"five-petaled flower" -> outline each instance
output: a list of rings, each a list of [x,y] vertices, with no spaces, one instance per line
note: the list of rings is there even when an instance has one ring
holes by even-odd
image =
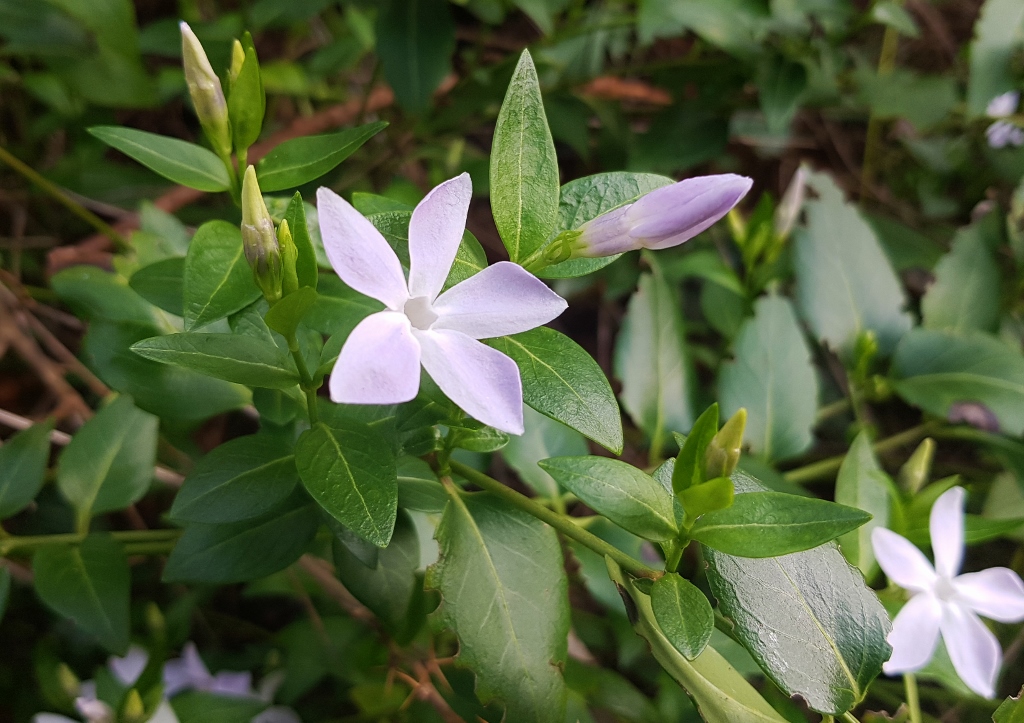
[[[983,697],[993,698],[1001,660],[1001,650],[997,639],[979,618],[978,614],[1002,622],[1024,621],[1024,581],[1009,568],[1000,567],[958,575],[964,554],[964,489],[956,486],[938,498],[931,511],[930,532],[935,561],[934,567],[916,546],[898,534],[883,528],[872,530],[872,543],[878,563],[891,581],[913,594],[896,617],[888,639],[894,651],[883,669],[888,674],[918,671],[929,662],[937,646],[940,632],[956,672],[968,687]]]
[[[324,246],[333,268],[348,286],[385,304],[386,310],[368,316],[351,332],[338,357],[329,381],[330,398],[337,403],[370,404],[393,404],[411,401],[418,394],[421,365],[451,400],[477,420],[508,433],[523,433],[522,387],[518,368],[512,359],[478,340],[523,332],[554,320],[567,306],[566,302],[521,266],[508,262],[496,263],[441,293],[462,239],[473,187],[467,173],[438,185],[415,207],[408,227],[409,266],[408,281],[396,254],[375,226],[338,195],[323,187],[317,193],[320,225]]]

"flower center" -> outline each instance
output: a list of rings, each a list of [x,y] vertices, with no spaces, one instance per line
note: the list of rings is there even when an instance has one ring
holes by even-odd
[[[956,596],[956,590],[951,580],[944,577],[939,577],[936,581],[934,587],[934,593],[936,597],[943,601],[952,601]]]
[[[428,330],[434,322],[438,319],[438,315],[433,311],[430,301],[426,296],[420,296],[409,299],[405,304],[403,311],[410,321],[413,327],[422,330]]]

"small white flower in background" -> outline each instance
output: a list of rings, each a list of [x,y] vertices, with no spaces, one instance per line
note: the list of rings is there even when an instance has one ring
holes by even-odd
[[[955,486],[936,499],[930,515],[930,533],[935,559],[934,567],[919,549],[900,535],[883,528],[872,530],[872,543],[876,557],[882,569],[892,582],[912,593],[912,597],[896,616],[888,640],[894,651],[882,669],[888,674],[913,672],[925,667],[932,657],[941,634],[956,672],[969,688],[987,698],[993,698],[1001,660],[1001,650],[997,639],[977,615],[1008,623],[1024,620],[1024,583],[1014,571],[1003,567],[958,575],[964,555],[964,489]]]
[[[242,672],[223,671],[213,676],[201,659],[193,642],[187,642],[182,650],[182,658],[167,660],[163,669],[164,695],[169,698],[184,690],[201,690],[227,696],[242,697],[257,697],[252,689],[252,676],[248,671]]]
[[[1020,98],[1020,93],[1016,91],[1011,91],[994,97],[987,106],[986,113],[989,117],[996,118],[1004,118],[1013,114],[1016,110],[1018,106]]]
[[[1005,120],[998,120],[987,127],[986,134],[990,147],[998,149],[1010,146],[1018,147],[1024,145],[1024,130],[1013,123]],[[1020,100],[1020,93],[1016,91],[1011,91],[993,98],[987,107],[986,113],[990,118],[1002,119],[1013,115],[1017,110]]]
[[[385,304],[388,309],[368,316],[351,332],[337,359],[328,384],[333,402],[364,404],[393,404],[411,401],[418,394],[421,364],[445,394],[468,414],[486,424],[514,435],[523,433],[523,402],[519,369],[511,358],[477,340],[524,332],[554,320],[567,306],[566,302],[520,265],[508,262],[493,264],[441,294],[464,233],[472,189],[470,178],[466,173],[438,185],[414,209],[409,226],[409,276],[407,281],[397,256],[377,228],[343,199],[325,187],[317,192],[319,220],[324,246],[334,270],[348,286]]]

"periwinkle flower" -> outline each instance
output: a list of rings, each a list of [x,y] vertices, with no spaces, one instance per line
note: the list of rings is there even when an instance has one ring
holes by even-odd
[[[989,117],[996,118],[1003,118],[1012,115],[1016,110],[1019,104],[1020,98],[1020,93],[1016,91],[1009,91],[993,98],[989,103],[986,109],[986,113]]]
[[[640,249],[665,249],[685,242],[708,228],[726,215],[746,194],[753,184],[750,178],[733,174],[723,174],[691,178],[654,190],[632,203],[612,210],[580,226],[572,243],[573,257],[602,257]]]
[[[970,689],[987,698],[993,698],[1001,659],[1000,643],[978,616],[1009,623],[1024,620],[1024,581],[1009,568],[1000,567],[958,575],[964,554],[964,489],[956,486],[936,499],[930,515],[930,532],[935,561],[934,567],[918,548],[901,536],[884,528],[875,528],[872,533],[872,545],[880,566],[892,582],[910,592],[912,596],[896,617],[888,639],[894,651],[882,669],[888,674],[918,671],[932,658],[941,634],[956,672]]]
[[[412,400],[418,394],[421,365],[451,400],[477,420],[511,434],[523,434],[522,387],[518,368],[512,359],[478,340],[526,331],[551,321],[566,308],[567,303],[523,267],[506,261],[491,265],[441,294],[462,238],[472,192],[470,177],[465,173],[436,186],[414,209],[409,226],[409,272],[407,281],[398,257],[378,230],[346,201],[324,187],[317,192],[320,229],[324,246],[334,270],[348,286],[379,301],[388,308],[361,321],[346,340],[332,372],[329,385],[331,400],[342,404],[395,404]]]
[[[169,698],[185,690],[200,690],[233,697],[253,697],[252,678],[248,671],[240,672],[224,671],[215,675],[211,674],[199,655],[195,643],[189,642],[184,645],[181,658],[169,660],[165,664],[163,670],[164,694]]]
[[[990,147],[998,149],[1010,146],[1018,147],[1024,145],[1024,130],[1012,122],[1005,120],[997,120],[986,129],[986,135]],[[1017,110],[1020,100],[1020,93],[1016,91],[1011,91],[995,97],[991,100],[986,109],[986,113],[990,118],[1003,119],[1012,116]]]
[[[181,21],[179,25],[182,38],[183,67],[185,78],[197,117],[216,152],[223,158],[230,156],[231,150],[231,135],[227,105],[220,80],[213,70],[203,47],[199,40],[186,22]]]

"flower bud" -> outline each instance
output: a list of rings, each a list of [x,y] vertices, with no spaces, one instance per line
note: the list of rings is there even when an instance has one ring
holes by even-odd
[[[298,251],[293,239],[287,220],[282,220],[279,228],[278,237],[281,252],[282,264],[282,296],[286,296],[299,288],[296,265],[298,256]]]
[[[573,257],[594,257],[607,256],[644,248],[658,250],[681,244],[705,230],[722,218],[742,199],[752,186],[752,179],[732,174],[690,178],[650,192],[633,203],[613,210],[589,221],[578,229],[581,233],[575,241]]]
[[[806,194],[806,186],[807,170],[805,166],[801,165],[794,174],[775,212],[774,219],[774,230],[777,237],[784,239],[789,236],[803,207]]]
[[[229,88],[238,78],[245,60],[245,52],[240,41],[235,39],[232,46],[231,64],[229,70]]]
[[[201,43],[186,22],[182,21],[180,27],[182,38],[183,67],[186,81],[196,114],[204,131],[218,155],[224,158],[229,157],[231,152],[231,136],[227,105],[220,80],[214,72]]]
[[[712,439],[705,453],[705,479],[711,479],[722,477],[729,477],[735,469],[739,461],[743,442],[747,415],[746,408],[740,408],[723,426]]]
[[[911,495],[916,495],[928,482],[930,475],[937,443],[931,438],[925,438],[908,460],[899,471],[899,479],[904,489]]]
[[[260,191],[254,167],[250,165],[245,171],[242,188],[242,217],[241,230],[245,255],[253,271],[255,282],[269,302],[275,302],[281,298],[282,276],[281,250],[276,235],[273,222]]]
[[[133,688],[128,693],[122,706],[122,712],[121,719],[126,723],[143,723],[147,718],[144,703],[138,691]]]

